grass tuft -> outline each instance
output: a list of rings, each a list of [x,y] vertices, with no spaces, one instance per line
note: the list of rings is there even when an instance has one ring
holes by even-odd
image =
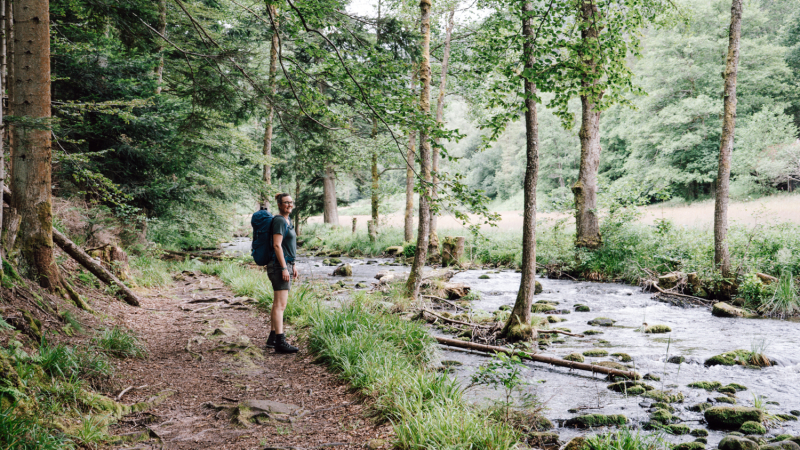
[[[131,333],[117,326],[110,329],[106,329],[102,332],[101,336],[95,339],[96,344],[107,353],[120,358],[144,358],[147,354],[146,349],[139,339]]]

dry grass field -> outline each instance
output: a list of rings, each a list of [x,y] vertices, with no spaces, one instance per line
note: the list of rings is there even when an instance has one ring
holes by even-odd
[[[729,223],[753,224],[757,220],[761,222],[791,222],[800,225],[800,194],[790,195],[784,194],[743,202],[732,202],[729,207]],[[652,224],[658,219],[668,219],[677,225],[685,226],[704,227],[713,225],[714,207],[714,200],[675,205],[671,204],[649,206],[644,208],[642,223]],[[501,217],[498,227],[502,230],[521,230],[523,222],[522,211],[498,211]],[[381,216],[381,225],[391,227],[403,227],[403,211]],[[364,230],[370,215],[340,215],[340,225],[350,227],[354,216],[357,220],[357,227]],[[439,218],[439,229],[456,229],[464,227],[453,215],[446,215]],[[573,220],[569,215],[560,213],[540,213],[537,219],[550,221],[567,218],[569,223]],[[309,223],[322,223],[322,216],[309,218]]]

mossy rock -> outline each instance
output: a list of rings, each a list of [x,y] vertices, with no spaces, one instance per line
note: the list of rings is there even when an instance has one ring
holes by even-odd
[[[540,431],[545,431],[550,430],[554,428],[554,423],[541,414],[537,414],[532,419],[530,425],[533,430]]]
[[[604,332],[599,330],[590,329],[585,331],[581,334],[592,336],[590,335],[599,335],[604,334]]]
[[[629,362],[633,361],[632,357],[626,353],[618,353],[620,352],[611,354],[611,356],[620,358],[621,363],[622,362]]]
[[[713,305],[712,310],[712,315],[717,317],[730,318],[740,317],[745,318],[749,318],[756,317],[756,314],[751,313],[745,310],[731,305],[723,302],[718,302]]]
[[[769,443],[780,442],[792,439],[793,436],[789,434],[780,434],[782,435],[778,435],[773,438],[769,440]]]
[[[560,442],[558,433],[552,432],[532,432],[527,435],[529,442],[535,445],[536,448],[555,448],[560,447],[561,442]]]
[[[646,384],[635,381],[629,380],[624,380],[618,382],[612,383],[607,386],[607,388],[613,391],[623,393],[631,389],[631,388],[638,387],[646,391],[654,388]]]
[[[588,322],[589,325],[594,326],[610,327],[614,325],[616,321],[612,319],[603,317],[600,317],[593,319]]]
[[[721,383],[717,381],[699,381],[693,382],[686,385],[691,388],[703,389],[707,391],[714,391],[720,387]]]
[[[661,402],[656,402],[651,405],[652,408],[660,409],[664,409],[670,412],[670,413],[674,413],[675,412],[675,408],[669,404]],[[651,387],[650,391],[653,388]]]
[[[645,328],[645,333],[654,334],[670,333],[672,331],[670,327],[666,325],[652,325]]]
[[[699,442],[689,442],[678,444],[672,447],[672,450],[703,450],[706,448],[706,444]]]
[[[590,307],[586,305],[581,304],[577,304],[572,308],[577,312],[590,312]]]
[[[759,445],[755,442],[750,440],[743,437],[732,435],[729,434],[722,439],[718,445],[719,450],[759,450]]]
[[[404,250],[403,246],[390,246],[385,249],[384,252],[390,255],[402,255]]]
[[[498,308],[499,311],[510,311],[514,308],[512,306],[508,305],[503,305]]]
[[[627,418],[623,415],[588,414],[568,419],[565,423],[565,427],[580,428],[590,428],[606,426],[621,426],[627,424]]]
[[[683,402],[684,398],[683,394],[679,392],[674,394],[672,393],[659,390],[653,390],[647,392],[644,396],[655,400],[660,402],[669,403],[679,403]]]
[[[705,366],[712,366],[716,365],[733,366],[739,364],[746,365],[746,360],[750,352],[740,349],[713,356],[707,359],[704,363]]]
[[[664,424],[668,424],[672,422],[673,418],[672,414],[668,411],[664,409],[658,409],[649,416],[649,417],[652,422],[656,422]]]
[[[586,437],[582,436],[578,436],[573,438],[564,446],[562,450],[583,450],[586,446]]]
[[[720,396],[722,397],[715,397],[714,400],[720,403],[735,404],[737,403],[735,398],[724,396]]]
[[[694,442],[700,442],[704,444],[707,444],[707,438],[705,437],[697,437]]]
[[[686,358],[683,356],[676,356],[678,355],[670,357],[667,361],[668,363],[675,364],[681,364],[685,362]]]
[[[601,361],[599,362],[594,362],[591,364],[598,366],[609,368],[622,371],[626,371],[630,369],[624,365],[614,361]]]
[[[694,429],[690,431],[690,435],[694,436],[695,437],[707,437],[709,433],[708,432],[707,430],[700,428],[698,429]]]
[[[703,412],[713,406],[711,403],[704,402],[689,407],[688,409],[693,412]]]
[[[587,350],[582,353],[584,356],[591,357],[603,357],[608,356],[608,351],[603,349],[590,349],[592,350]]]
[[[548,323],[559,323],[567,320],[568,319],[552,316],[553,315],[548,315],[547,318]]]
[[[342,263],[341,259],[335,257],[331,257],[329,261],[330,261],[331,265],[338,265]]]
[[[767,433],[766,427],[759,422],[752,421],[748,421],[743,423],[739,430],[746,435],[762,435]]]
[[[488,279],[492,278],[490,276],[486,274],[483,274],[479,276],[478,279]]]
[[[665,427],[665,430],[674,435],[684,435],[689,434],[691,430],[687,425],[681,424],[673,424]]]
[[[727,388],[731,388],[733,389],[737,392],[746,391],[748,388],[740,384],[735,383],[731,383],[723,387]],[[722,390],[719,391],[722,392]]]
[[[582,362],[586,361],[585,360],[584,356],[578,353],[571,353],[563,358],[564,360],[582,363]]]
[[[737,390],[734,388],[730,386],[722,386],[717,389],[718,392],[726,394],[736,394]]]
[[[538,295],[538,294],[542,293],[543,289],[542,285],[539,281],[535,281],[534,295]]]
[[[515,323],[506,330],[505,337],[509,342],[515,342],[531,340],[538,338],[538,333],[536,331],[531,325],[525,324]]]
[[[333,273],[333,275],[338,276],[351,277],[353,274],[353,270],[351,265],[349,264],[344,264],[337,266]]]
[[[798,419],[796,416],[789,414],[775,414],[775,416],[785,421],[798,421]]]
[[[751,421],[761,423],[765,417],[763,411],[755,408],[732,406],[715,406],[704,411],[704,416],[710,428],[715,429],[738,429],[746,422]]]
[[[800,410],[791,410],[790,413],[791,414],[795,416],[800,417]]]
[[[774,443],[770,443],[760,446],[760,450],[800,450],[800,446],[792,440],[786,440]]]
[[[651,373],[648,373],[644,375],[643,379],[651,381],[659,381],[661,380],[660,377],[656,375]]]
[[[531,312],[535,313],[539,313],[551,311],[555,311],[557,308],[557,306],[553,304],[547,303],[535,303],[531,305]]]

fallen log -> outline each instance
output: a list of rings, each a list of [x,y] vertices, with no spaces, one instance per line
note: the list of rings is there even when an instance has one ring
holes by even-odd
[[[187,257],[193,258],[208,259],[218,260],[221,261],[225,259],[221,256],[214,255],[210,254],[206,254],[189,252],[173,251],[164,249],[163,252],[171,255]]]
[[[484,325],[469,323],[447,318],[437,314],[429,310],[425,309],[421,309],[422,312],[429,314],[433,316],[446,322],[467,326],[477,328],[493,328],[493,326]]]
[[[689,295],[666,291],[659,287],[656,282],[649,280],[645,281],[645,287],[650,287],[656,290],[660,293],[664,295],[674,296],[686,298],[690,299],[696,302],[706,306],[714,302],[714,300],[710,300],[699,297]]]
[[[422,297],[429,298],[435,300],[443,302],[452,306],[455,308],[467,311],[468,309],[458,305],[455,303],[449,300],[439,297],[431,295],[424,295],[424,294],[420,296]]]
[[[538,334],[561,334],[574,337],[585,337],[585,335],[581,334],[577,334],[566,332],[562,330],[542,330],[538,329],[536,330]]]
[[[103,282],[109,285],[119,288],[123,294],[123,298],[125,302],[133,306],[141,306],[137,295],[100,264],[96,262],[85,252],[55,228],[53,228],[53,241],[69,255]]]
[[[563,359],[541,355],[528,353],[503,347],[487,345],[441,337],[435,337],[440,344],[489,353],[503,353],[520,357],[520,358],[567,368],[581,370],[633,379],[639,379],[641,375],[632,371],[623,371],[595,365],[564,360]]]

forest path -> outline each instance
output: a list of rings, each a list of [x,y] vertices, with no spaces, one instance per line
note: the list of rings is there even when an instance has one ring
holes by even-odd
[[[126,416],[110,431],[115,434],[150,435],[148,440],[115,446],[120,449],[308,449],[334,447],[344,449],[364,448],[367,444],[376,449],[391,431],[390,425],[375,426],[365,415],[366,408],[347,386],[322,366],[312,362],[312,358],[303,347],[297,355],[278,355],[263,348],[268,333],[267,316],[256,308],[254,300],[235,296],[218,278],[195,272],[184,272],[176,276],[174,285],[142,295],[142,308],[123,307],[115,316],[147,344],[149,358],[121,360],[117,368],[117,381],[123,386],[136,386],[125,394],[121,401],[128,404],[148,399],[160,392],[170,390],[176,393],[160,405],[146,412]]]

